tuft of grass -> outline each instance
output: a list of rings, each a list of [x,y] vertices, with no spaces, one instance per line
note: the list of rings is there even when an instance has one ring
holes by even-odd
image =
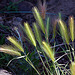
[[[36,24],[34,21],[33,26],[33,30],[31,29],[30,25],[26,22],[24,22],[24,28],[21,26],[23,29],[28,38],[28,41],[31,41],[32,45],[36,48],[34,50],[36,51],[35,55],[38,54],[38,58],[41,60],[42,66],[45,70],[46,71],[42,70],[41,74],[37,69],[38,68],[39,69],[37,65],[37,68],[36,68],[32,62],[29,58],[29,52],[25,53],[24,49],[21,44],[20,44],[16,38],[12,37],[10,37],[10,36],[6,38],[15,46],[14,48],[10,46],[6,46],[8,45],[2,47],[1,45],[0,49],[0,53],[1,52],[7,53],[11,55],[16,55],[17,57],[12,59],[8,64],[13,60],[16,59],[24,58],[25,61],[31,65],[33,69],[37,72],[38,75],[42,75],[42,73],[45,75],[46,75],[47,72],[47,75],[61,75],[62,72],[62,75],[65,75],[62,69],[66,69],[66,67],[62,68],[64,67],[57,62],[58,61],[63,57],[66,55],[68,55],[68,53],[69,52],[67,52],[58,58],[57,59],[53,56],[55,56],[55,52],[54,51],[57,46],[55,45],[56,41],[54,42],[54,46],[52,47],[50,46],[49,37],[50,34],[49,31],[50,24],[49,23],[50,19],[48,18],[47,17],[47,22],[46,29],[44,25],[45,25],[43,21],[43,19],[38,10],[37,7],[34,7],[33,9],[33,13],[36,20]],[[60,29],[60,31],[62,38],[65,38],[62,40],[65,40],[69,47],[70,39],[71,38],[72,42],[74,41],[74,27],[73,29],[74,25],[74,21],[72,16],[69,20],[69,24],[70,34],[72,36],[70,37],[69,38],[68,28],[65,23],[65,21],[64,23],[61,19],[61,17],[59,13],[60,19],[58,21]],[[75,63],[73,62],[72,61],[70,68],[72,75],[74,75],[74,73],[75,69],[74,71]],[[55,22],[54,31],[53,29],[54,37],[53,35],[54,39],[56,35],[55,31],[56,33],[56,26],[57,22]],[[71,53],[72,53],[71,51],[73,50],[68,50],[70,51],[69,55]],[[39,29],[37,25],[39,25],[40,29]],[[32,58],[32,55],[35,53],[32,53],[31,56]],[[42,32],[44,33],[42,37]],[[51,64],[49,65],[49,63],[52,63],[52,66]],[[43,11],[42,11],[43,13],[42,14],[45,12]],[[60,47],[60,43],[59,46],[57,47]],[[44,56],[44,61],[43,59]],[[32,31],[34,30],[34,32]],[[39,46],[38,44],[39,42]],[[22,55],[23,53],[23,57]],[[46,66],[47,64],[48,66]]]
[[[60,18],[58,22],[59,23],[60,31],[60,32],[62,36],[62,39],[64,36],[64,40],[65,39],[67,44],[69,45],[69,41],[70,43],[69,39],[68,30],[66,25]]]
[[[70,36],[73,43],[74,39],[74,20],[73,16],[70,16],[69,19],[69,23],[70,35],[72,36]]]
[[[10,49],[6,48],[8,49],[2,48],[0,48],[0,52],[2,52],[15,56],[21,56],[21,53],[17,51],[12,50],[14,49]]]
[[[36,24],[37,23],[33,23],[34,26],[33,26],[35,34],[36,40],[37,40],[40,45],[42,41],[42,39],[40,30],[38,30],[38,28]]]
[[[34,35],[31,29],[31,28],[27,22],[25,23],[24,24],[25,30],[28,37],[34,46],[36,47],[36,43]]]
[[[20,51],[24,52],[24,50],[21,45],[17,40],[16,38],[12,37],[11,38],[10,36],[6,38],[17,47]]]
[[[38,7],[34,7],[32,11],[33,11],[34,16],[41,29],[44,34],[45,34],[45,29],[43,20],[40,14],[38,9],[36,8]]]
[[[54,54],[52,50],[49,45],[50,44],[48,44],[44,41],[42,41],[43,47],[42,47],[45,52],[48,56],[49,57],[50,57],[53,62],[55,61]]]

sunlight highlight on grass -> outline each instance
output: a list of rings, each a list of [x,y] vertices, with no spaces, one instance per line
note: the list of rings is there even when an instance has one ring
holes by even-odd
[[[48,43],[47,44],[44,40],[42,43],[43,45],[43,49],[48,56],[49,57],[50,57],[53,62],[55,61],[54,54]]]
[[[13,49],[7,49],[9,48],[5,49],[7,48],[1,48],[0,46],[0,52],[3,52],[8,54],[17,56],[21,56],[21,53],[17,51],[11,50]]]
[[[71,40],[74,41],[74,19],[72,15],[70,18],[69,16],[69,26],[70,30]]]
[[[63,21],[59,19],[59,23],[60,31],[63,38],[64,36],[64,40],[65,39],[67,44],[69,45],[69,39],[68,30],[66,25]]]
[[[70,68],[72,75],[75,75],[75,62],[72,62],[70,66]]]
[[[37,8],[38,7],[34,7],[33,9],[33,13],[35,18],[39,25],[44,34],[45,34],[45,29],[44,25],[43,20]]]
[[[36,43],[34,35],[31,28],[27,22],[25,23],[24,21],[24,25],[26,33],[28,37],[31,41],[34,46],[36,47]]]
[[[24,50],[20,44],[17,40],[16,38],[12,37],[11,38],[10,36],[6,38],[17,47],[20,51],[24,52]]]
[[[40,45],[42,41],[40,30],[37,28],[36,23],[33,23],[34,27],[35,36],[37,40],[39,43]]]

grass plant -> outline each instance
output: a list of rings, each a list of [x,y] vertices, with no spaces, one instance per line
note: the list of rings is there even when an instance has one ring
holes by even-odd
[[[62,50],[66,52],[64,53],[66,54],[64,54],[58,58],[56,60],[55,54],[56,54],[55,50],[56,48],[56,44],[55,46],[56,41],[53,42],[54,46],[51,46],[50,43],[49,39],[50,40],[52,40],[50,39],[49,38],[50,34],[49,35],[50,30],[49,29],[50,25],[49,22],[49,18],[47,18],[47,26],[44,22],[41,15],[40,14],[38,9],[36,8],[38,7],[34,7],[32,10],[33,12],[34,18],[35,16],[36,21],[37,22],[33,23],[33,28],[31,28],[29,24],[26,22],[24,22],[24,27],[21,26],[22,29],[24,30],[26,37],[31,43],[34,48],[34,52],[35,50],[34,54],[37,53],[41,61],[39,64],[42,63],[42,68],[43,66],[42,72],[41,69],[37,66],[35,67],[33,63],[30,59],[29,55],[30,53],[28,52],[26,53],[22,45],[21,46],[21,41],[20,41],[13,37],[9,36],[7,38],[14,46],[15,47],[6,45],[3,46],[0,46],[0,52],[3,52],[14,56],[14,57],[8,64],[8,65],[10,64],[12,60],[17,59],[23,58],[26,62],[30,64],[33,69],[35,70],[38,75],[63,75],[69,74],[74,75],[75,58],[74,45],[74,38],[75,40],[74,35],[74,18],[72,17],[69,18],[69,27],[67,27],[68,26],[64,23],[66,22],[61,21],[63,20],[59,18],[59,19],[55,24],[59,23],[57,24],[59,24],[59,29],[60,27],[59,31],[60,31],[59,33],[64,41],[63,42],[65,41],[66,45],[68,45],[68,48],[66,48],[70,50],[66,51],[68,50],[65,51],[66,50]],[[69,56],[69,53],[71,58],[70,60],[71,62],[70,71],[69,73],[68,68],[66,72],[66,67],[67,66],[63,67],[64,63],[63,65],[58,63],[58,61],[66,55]],[[55,37],[56,33],[55,34],[56,30],[55,31],[56,27],[55,25],[54,32],[54,37],[52,39],[56,38]],[[72,42],[72,47],[70,44],[70,38]],[[69,28],[70,34],[68,32],[68,28]],[[58,44],[58,49],[60,46],[60,44]],[[71,59],[74,58],[74,61]],[[43,58],[44,56],[44,60]],[[70,36],[72,37],[69,37]]]

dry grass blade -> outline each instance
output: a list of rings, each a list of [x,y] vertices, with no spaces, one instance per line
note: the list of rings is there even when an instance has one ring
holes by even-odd
[[[3,52],[8,54],[17,56],[21,56],[21,53],[13,50],[12,49],[10,50],[11,49],[0,48],[0,52]]]
[[[0,47],[6,49],[17,51],[19,51],[19,49],[14,46],[8,45],[10,46],[6,45],[1,45]]]
[[[41,13],[42,18],[45,19],[46,15],[46,6],[47,8],[46,4],[46,0],[43,1],[43,5],[41,1],[42,0],[38,0],[38,8]]]
[[[59,24],[60,30],[62,37],[64,37],[64,39],[65,39],[67,44],[69,45],[69,39],[67,27],[65,23],[61,20],[59,20]]]
[[[43,20],[37,8],[38,7],[34,7],[33,9],[33,13],[35,18],[39,25],[44,34],[45,34],[45,29],[44,25]]]
[[[31,28],[27,22],[25,23],[24,24],[26,33],[28,37],[31,41],[34,46],[36,47],[36,43],[34,35],[31,29]]]
[[[75,75],[75,62],[72,62],[70,66],[70,68],[72,75]]]
[[[53,25],[53,38],[55,38],[56,34],[56,29],[57,21],[55,21]]]
[[[10,36],[6,38],[17,47],[20,51],[24,52],[24,50],[20,44],[18,42],[16,38],[12,37],[11,38]]]
[[[45,52],[48,56],[49,57],[50,57],[53,62],[55,61],[54,54],[48,43],[47,43],[44,41],[42,42],[43,46],[44,47],[42,47]]]
[[[75,18],[71,17],[69,19],[69,26],[70,30],[71,40],[74,41],[74,19]]]

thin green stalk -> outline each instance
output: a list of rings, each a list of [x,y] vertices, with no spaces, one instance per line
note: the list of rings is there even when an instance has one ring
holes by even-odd
[[[71,46],[69,44],[68,47],[70,51],[70,57],[73,62],[74,62],[74,57],[72,51],[73,53]]]
[[[44,67],[43,70],[44,75],[46,75],[44,71]]]
[[[31,61],[27,56],[26,53],[24,53],[26,57],[27,58],[24,58],[34,69],[37,73],[39,75],[41,75],[35,67]],[[27,59],[28,59],[28,60],[27,61]]]
[[[48,62],[48,60],[43,50],[42,52],[46,60],[48,66],[49,66],[49,70],[50,70],[51,70],[50,66]],[[52,73],[49,71],[50,75]],[[39,46],[41,47],[41,45]],[[41,49],[42,49],[43,48],[41,48]]]
[[[34,69],[37,73],[39,75],[41,75],[35,67],[28,57],[26,58],[29,60],[27,60],[24,58]]]
[[[67,47],[65,43],[64,47],[65,45],[65,47],[67,51]],[[65,42],[63,38],[62,36],[63,43],[64,42]],[[70,58],[67,54],[67,56],[69,59],[70,61]],[[63,50],[65,53],[67,52],[63,49]],[[60,35],[61,37],[60,33],[56,32]],[[61,46],[61,48],[62,48],[62,47]]]
[[[59,63],[55,62],[54,67],[55,69],[57,64],[57,66],[58,66],[62,74],[63,75],[64,75],[63,71],[62,70],[58,64]],[[56,70],[57,75],[58,75],[57,71]],[[55,64],[56,64],[56,65],[55,66]]]
[[[49,43],[49,25],[50,27],[49,23],[50,25],[49,20],[50,20],[48,16],[47,21],[47,23],[45,33],[45,37],[47,42]]]
[[[21,42],[21,46],[23,47],[22,39],[17,27],[14,28],[17,33],[19,37],[19,41]]]
[[[48,74],[49,75],[50,73],[48,72],[50,72],[47,67],[46,67],[42,58],[40,54],[37,49],[37,46],[36,49],[41,60],[43,64],[43,65],[45,68]]]
[[[61,46],[62,50],[66,53],[65,54],[67,53]],[[67,51],[67,47],[65,43],[65,47]],[[67,56],[69,59],[70,61],[70,58],[67,54]]]
[[[75,63],[75,50],[73,49],[75,49],[74,45],[74,41],[72,41],[72,45],[73,51],[74,61]]]
[[[47,63],[47,64],[49,68],[49,70],[51,70],[50,66],[48,62],[48,60],[44,52],[42,51]],[[50,73],[51,75],[51,72]]]

